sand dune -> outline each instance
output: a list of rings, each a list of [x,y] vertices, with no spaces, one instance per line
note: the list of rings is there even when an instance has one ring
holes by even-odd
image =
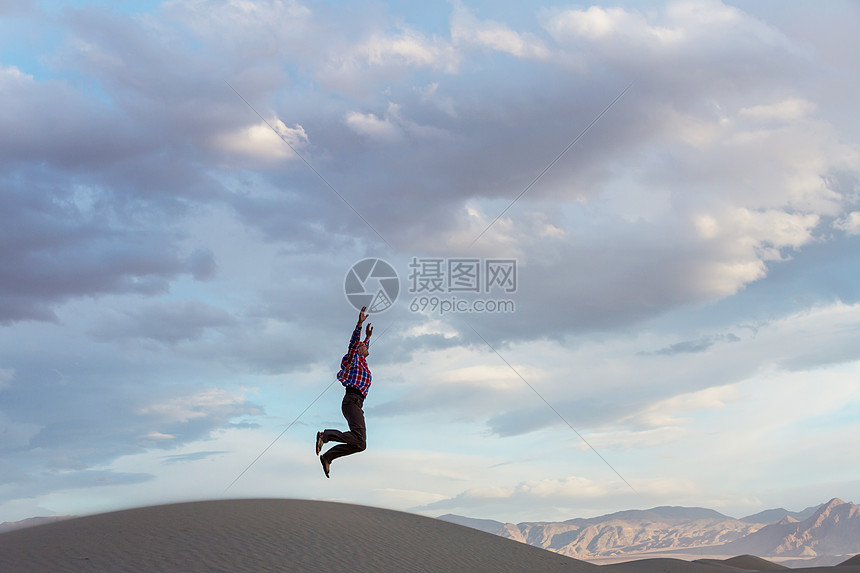
[[[602,566],[603,573],[726,573],[730,571],[736,573],[741,573],[740,569],[721,565],[717,563],[710,563],[692,562],[679,559],[667,558],[650,558],[609,565]]]
[[[724,561],[693,562],[676,559],[649,559],[601,567],[512,540],[437,519],[383,509],[319,501],[257,499],[196,502],[142,508],[61,521],[0,534],[0,571],[17,573],[97,571],[122,572],[265,572],[269,571],[360,572],[470,572],[666,573],[737,573],[746,570],[772,570],[773,564],[748,555]],[[860,567],[816,569],[833,573],[860,573]]]
[[[789,568],[752,555],[743,555],[723,560],[704,559],[696,560],[696,562],[708,564],[726,565],[749,571],[781,571],[788,570]]]
[[[600,570],[597,566],[461,526],[416,515],[368,507],[316,501],[282,500],[236,500],[189,503],[143,508],[80,518],[0,534],[0,571],[21,572],[109,571],[114,572],[167,572],[225,571],[236,572],[297,571],[356,571],[381,572],[440,571],[527,571],[592,572]]]

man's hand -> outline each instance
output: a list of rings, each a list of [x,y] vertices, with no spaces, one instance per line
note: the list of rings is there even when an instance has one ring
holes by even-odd
[[[371,324],[369,322],[368,325],[366,327],[366,338],[370,338],[372,334],[373,330],[373,328]]]
[[[364,321],[368,318],[368,314],[364,313],[367,307],[363,306],[359,314],[358,325],[359,327],[363,325]]]

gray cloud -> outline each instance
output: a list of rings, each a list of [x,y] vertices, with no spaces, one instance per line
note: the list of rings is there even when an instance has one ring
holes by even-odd
[[[399,76],[386,95],[358,109],[339,103],[340,111],[324,115],[301,102],[302,93],[292,96],[308,115],[299,117],[310,138],[309,158],[391,243],[405,250],[443,239],[463,225],[462,204],[471,199],[513,199],[624,85],[622,80],[602,79],[599,88],[576,74],[561,75],[553,63],[532,68],[533,83],[548,86],[536,100],[528,84],[502,86],[503,77],[482,71],[481,94],[474,94],[474,78],[429,68],[440,86],[434,95],[455,103],[456,118],[434,106]],[[259,227],[271,239],[310,251],[347,245],[356,228],[372,243],[375,239],[319,180],[300,163],[263,171],[266,185],[280,186],[288,173],[289,195],[276,198],[237,194],[223,196],[222,186],[197,167],[207,157],[224,158],[207,144],[217,135],[257,120],[223,83],[224,62],[214,56],[225,52],[215,31],[227,24],[220,17],[237,8],[223,5],[193,24],[196,37],[215,52],[178,50],[184,39],[175,25],[152,26],[136,19],[91,9],[66,11],[65,18],[73,34],[87,40],[88,49],[68,48],[62,61],[96,78],[115,104],[108,116],[93,108],[88,123],[139,125],[145,150],[116,144],[117,137],[130,142],[130,132],[104,133],[102,149],[82,150],[82,156],[108,163],[99,180],[137,205],[145,190],[151,216],[176,212],[175,196],[211,201],[225,196],[247,224]],[[669,135],[675,118],[684,113],[697,122],[716,119],[706,100],[736,106],[745,105],[728,86],[742,84],[753,94],[761,84],[795,81],[797,70],[809,67],[780,34],[736,12],[739,23],[728,30],[741,41],[714,41],[711,30],[674,62],[675,47],[640,46],[637,34],[621,42],[578,36],[574,44],[561,16],[549,27],[559,50],[578,50],[588,43],[595,51],[595,67],[623,66],[635,88],[509,213],[517,219],[534,209],[544,209],[537,200],[588,200],[601,192],[623,158],[655,143],[655,133]],[[714,253],[691,250],[687,261],[669,253],[667,243],[646,239],[650,249],[588,269],[598,257],[618,257],[616,244],[585,254],[581,245],[559,244],[558,259],[542,274],[539,260],[531,267],[544,302],[549,281],[540,275],[576,268],[578,274],[555,282],[567,286],[584,276],[603,292],[607,284],[618,289],[612,303],[583,289],[580,294],[593,311],[533,313],[535,331],[556,322],[562,330],[588,325],[609,327],[657,313],[663,309],[714,296],[691,289],[683,275],[698,275]],[[285,33],[262,23],[263,13],[274,6],[236,16],[234,41],[250,41],[260,52],[256,62],[265,67],[279,55],[263,47],[276,45],[242,32],[260,33],[259,25],[279,38]],[[403,131],[404,139],[393,145],[354,132],[345,119],[351,112],[371,114]],[[280,108],[287,115],[295,115],[290,99],[274,107],[267,103],[278,83],[276,75],[261,92],[250,88],[247,94],[267,115]],[[697,66],[703,58],[711,62],[708,85],[688,83],[684,66]],[[319,25],[313,15],[293,5],[278,17]],[[620,243],[649,230],[641,224],[616,237]],[[168,13],[191,22],[192,13],[173,5]],[[656,25],[635,14],[624,25]],[[567,287],[544,309],[570,298]],[[546,244],[518,245],[526,256]],[[301,49],[288,55],[301,61],[314,57]],[[664,180],[663,165],[648,168]],[[534,297],[525,286],[520,298]],[[683,183],[682,174],[674,174],[674,184]],[[702,170],[685,178],[698,181]],[[691,162],[671,164],[672,171]],[[255,85],[236,82],[244,90]],[[728,172],[709,168],[711,174]]]
[[[183,341],[193,341],[201,338],[207,330],[234,325],[237,320],[226,311],[198,301],[178,301],[169,303],[152,303],[138,310],[109,318],[105,323],[95,327],[93,334],[97,340],[117,340],[125,338],[144,338],[171,344]]]
[[[158,294],[168,291],[169,280],[187,273],[200,273],[200,261],[184,259],[170,235],[157,228],[117,228],[109,221],[113,213],[97,211],[76,203],[75,189],[62,190],[31,181],[27,189],[21,188],[7,176],[0,184],[3,189],[0,199],[0,258],[4,269],[4,279],[0,288],[0,322],[7,323],[21,319],[57,320],[53,310],[55,305],[74,297],[114,293]]]
[[[742,339],[732,333],[725,335],[714,335],[694,340],[688,340],[673,344],[669,346],[650,353],[642,353],[646,355],[649,354],[662,355],[667,356],[682,353],[693,353],[704,352],[716,344],[723,342],[738,342]]]
[[[276,375],[330,364],[334,373],[355,313],[343,296],[342,279],[353,261],[380,255],[399,265],[413,255],[515,257],[521,265],[516,314],[465,317],[504,356],[533,340],[560,344],[572,354],[598,339],[686,311],[705,324],[630,350],[643,372],[617,374],[594,365],[571,385],[571,373],[557,372],[535,384],[576,428],[636,427],[628,418],[651,403],[754,373],[758,363],[749,357],[720,371],[720,376],[658,376],[663,360],[700,358],[742,345],[728,331],[745,322],[770,321],[821,301],[856,301],[857,241],[834,225],[858,205],[856,126],[836,112],[824,87],[856,61],[823,58],[804,47],[791,30],[715,2],[701,7],[725,15],[710,22],[682,9],[620,10],[608,35],[590,33],[575,10],[541,12],[537,21],[509,25],[518,46],[482,43],[479,27],[491,25],[457,7],[450,28],[436,35],[413,30],[379,8],[353,11],[294,3],[165,3],[144,18],[99,8],[66,8],[55,18],[30,10],[27,17],[57,26],[58,49],[42,55],[51,77],[12,60],[0,62],[0,132],[0,326],[6,345],[0,357],[4,475],[42,492],[63,484],[33,476],[72,469],[81,483],[103,478],[132,483],[147,476],[98,475],[92,468],[127,454],[189,443],[261,415],[261,406],[219,392],[247,375]],[[523,384],[487,392],[496,379],[434,387],[431,380],[406,380],[389,401],[368,407],[379,417],[427,413],[481,424],[497,436],[514,436],[561,423]],[[372,318],[378,328],[372,363],[393,370],[424,354],[461,349],[484,352],[488,364],[504,367],[460,317],[427,317],[408,312],[406,294],[395,310]],[[393,246],[391,250],[235,96],[224,80],[236,87]],[[469,244],[630,81],[633,88],[474,245]],[[787,369],[843,361],[855,355],[849,342],[781,359]],[[611,391],[645,378],[616,401],[604,397]],[[209,451],[165,459],[191,462]]]

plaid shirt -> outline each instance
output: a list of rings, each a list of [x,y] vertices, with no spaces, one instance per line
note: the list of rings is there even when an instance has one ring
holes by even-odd
[[[348,353],[344,355],[341,361],[341,368],[337,375],[337,379],[346,387],[352,387],[358,389],[361,393],[365,398],[371,384],[371,373],[364,357],[357,353],[361,331],[361,325],[357,325],[352,334],[349,345]],[[366,338],[363,343],[367,344],[370,339]]]

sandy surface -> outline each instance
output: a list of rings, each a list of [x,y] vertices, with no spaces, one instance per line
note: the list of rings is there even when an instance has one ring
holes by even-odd
[[[444,571],[596,572],[599,567],[528,545],[439,520],[389,510],[325,502],[290,500],[238,500],[189,503],[143,508],[80,518],[0,534],[0,572],[63,572],[67,571],[154,572],[228,571],[233,572],[294,571],[356,571],[379,572]]]
[[[668,573],[736,573],[751,570],[774,570],[774,564],[749,556],[698,563],[675,558],[646,559],[601,567],[450,522],[394,511],[346,504],[299,500],[223,500],[149,507],[67,520],[0,534],[0,573],[53,572],[234,572],[303,571],[326,572],[473,572]],[[810,569],[824,573],[860,573],[860,567]]]
[[[793,573],[860,573],[860,566],[811,567],[807,568],[784,568],[778,564],[753,556],[745,555],[728,559],[702,559],[691,561],[673,558],[656,558],[642,559],[600,567],[603,573],[742,573],[752,571],[783,571]]]
[[[789,569],[785,566],[751,555],[743,555],[732,558],[712,561],[709,562],[718,564],[731,566],[747,570],[758,571],[784,571]],[[708,563],[708,560],[700,560],[704,563]]]
[[[651,552],[622,556],[587,559],[590,563],[603,566],[608,571],[612,570],[612,565],[622,565],[626,566],[630,563],[637,563],[642,567],[642,571],[651,570],[648,562],[664,562],[670,570],[675,570],[675,566],[679,563],[693,563],[737,571],[781,571],[810,573],[814,571],[829,571],[833,573],[860,573],[860,555],[856,561],[852,562],[853,568],[844,568],[835,569],[825,566],[816,564],[814,560],[799,560],[793,559],[791,565],[787,565],[778,558],[770,558],[764,559],[755,556],[745,555],[728,558],[724,555],[692,554],[675,551],[669,553]],[[846,558],[836,558],[844,561]]]

